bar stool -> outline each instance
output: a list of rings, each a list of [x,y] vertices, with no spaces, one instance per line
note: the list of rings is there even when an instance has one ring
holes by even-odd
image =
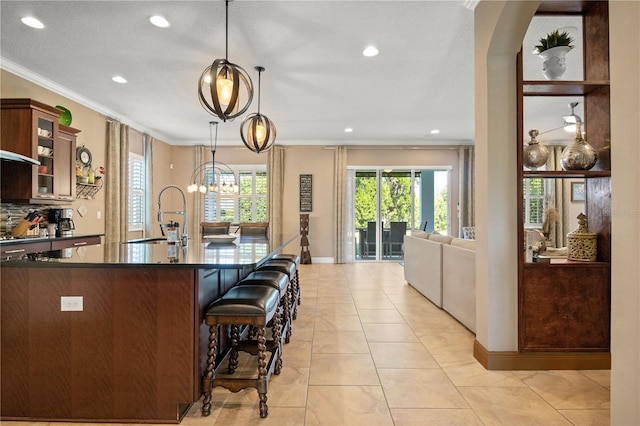
[[[298,291],[296,290],[298,287],[296,280],[296,273],[297,269],[294,261],[284,260],[275,260],[271,259],[259,266],[255,271],[275,271],[282,272],[288,275],[291,284],[289,285],[294,289],[292,292],[291,306],[292,312],[292,319],[297,319]]]
[[[240,285],[267,285],[279,290],[280,294],[280,307],[282,310],[282,333],[285,343],[289,343],[292,331],[291,326],[292,319],[291,314],[291,307],[292,287],[288,275],[285,273],[273,270],[266,270],[264,271],[254,271],[238,283]]]
[[[301,260],[299,255],[293,254],[285,254],[282,253],[274,255],[271,259],[274,260],[286,260],[290,261],[295,262],[296,267],[294,285],[295,283],[295,289],[298,306],[301,304],[301,295],[299,277],[299,267]]]
[[[281,324],[278,306],[280,298],[279,290],[267,285],[237,285],[229,290],[225,295],[214,302],[208,307],[204,320],[209,327],[209,339],[206,370],[203,380],[203,390],[204,394],[202,416],[210,416],[212,392],[214,387],[221,386],[233,392],[252,387],[258,389],[260,417],[265,418],[268,414],[267,395],[268,381],[272,373],[280,374],[282,366]],[[227,356],[237,350],[242,350],[257,356],[257,378],[245,378],[217,377],[217,370]],[[218,325],[231,325],[231,349],[226,351],[216,367],[216,357],[218,342]],[[256,329],[257,341],[241,341],[240,325],[244,325],[244,332],[250,327]],[[265,336],[266,328],[271,321],[274,339],[268,342]],[[267,360],[267,351],[271,351],[271,357]],[[232,367],[230,362],[230,373],[237,365]]]

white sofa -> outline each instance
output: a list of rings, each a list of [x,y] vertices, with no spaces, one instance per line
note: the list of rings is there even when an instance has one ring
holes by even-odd
[[[404,236],[404,276],[406,281],[436,305],[442,308],[473,332],[475,332],[475,240],[468,240],[418,231],[413,231],[411,235]]]

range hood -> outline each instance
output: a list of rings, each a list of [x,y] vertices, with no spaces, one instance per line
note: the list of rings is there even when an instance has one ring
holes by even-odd
[[[32,165],[40,165],[40,162],[29,157],[24,156],[19,154],[4,150],[0,150],[0,159],[3,160],[18,162],[28,163]]]

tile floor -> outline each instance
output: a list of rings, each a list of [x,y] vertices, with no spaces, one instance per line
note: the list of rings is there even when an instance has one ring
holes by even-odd
[[[181,423],[188,426],[239,425],[583,425],[609,425],[609,371],[486,371],[472,356],[473,334],[406,284],[401,266],[396,263],[368,263],[346,265],[318,264],[301,266],[302,301],[294,327],[291,342],[284,347],[282,374],[272,376],[268,394],[269,416],[260,420],[256,390],[250,389],[233,394],[221,388],[214,389],[212,414],[204,419],[200,414],[201,403],[195,404]]]

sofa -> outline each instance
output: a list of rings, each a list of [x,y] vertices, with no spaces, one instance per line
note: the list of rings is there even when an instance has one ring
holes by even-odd
[[[470,330],[475,333],[475,318],[476,314],[475,305],[476,298],[475,287],[475,240],[463,239],[437,234],[431,234],[421,231],[412,231],[411,235],[406,235],[404,239],[404,278],[409,284],[435,304],[447,312]]]

